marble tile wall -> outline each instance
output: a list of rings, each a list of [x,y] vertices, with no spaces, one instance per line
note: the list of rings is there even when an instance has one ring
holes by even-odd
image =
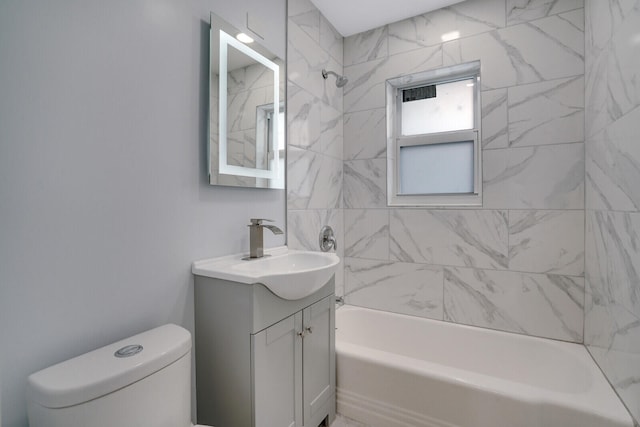
[[[287,182],[288,244],[290,248],[319,251],[318,235],[322,226],[328,225],[333,228],[338,240],[338,254],[342,259],[344,254],[343,223],[343,88],[336,88],[334,76],[324,79],[321,72],[323,68],[343,74],[343,38],[309,0],[288,0],[287,104],[288,145],[287,160]],[[336,276],[336,291],[340,296],[343,292],[343,269],[341,265]]]
[[[348,37],[344,42],[344,72],[350,79],[344,90],[343,194],[344,212],[345,297],[348,303],[431,318],[583,343],[585,283],[584,239],[585,213],[585,97],[584,4],[582,0],[469,0],[453,6]],[[482,89],[482,129],[484,201],[482,209],[387,208],[386,202],[385,79],[477,59],[481,59]],[[638,169],[628,168],[616,171],[615,183],[630,183]],[[458,31],[458,39],[442,42],[442,35]],[[616,194],[626,206],[640,199]],[[617,154],[621,157],[630,147],[622,146]],[[624,127],[614,131],[623,134]]]
[[[640,420],[640,135],[640,1],[586,0],[586,67],[585,71],[586,91],[586,195],[585,274],[586,294],[585,317],[585,344],[636,420]]]

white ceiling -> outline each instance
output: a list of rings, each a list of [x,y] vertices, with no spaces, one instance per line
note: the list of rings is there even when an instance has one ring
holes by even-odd
[[[375,28],[457,3],[463,0],[311,0],[323,14],[344,37]]]

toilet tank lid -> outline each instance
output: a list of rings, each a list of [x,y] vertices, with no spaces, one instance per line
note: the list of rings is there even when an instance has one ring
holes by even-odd
[[[106,346],[60,363],[32,374],[28,377],[27,396],[28,400],[48,408],[61,408],[80,404],[97,398],[134,383],[158,371],[179,359],[191,350],[191,334],[183,328],[173,324],[167,324]],[[118,356],[114,355],[122,349]]]

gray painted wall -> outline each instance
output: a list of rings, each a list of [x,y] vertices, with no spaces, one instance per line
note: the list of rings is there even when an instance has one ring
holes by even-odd
[[[193,329],[193,282],[189,263],[198,259],[243,251],[248,248],[247,220],[255,215],[275,219],[278,225],[285,225],[285,191],[240,189],[208,186],[206,176],[208,36],[209,11],[213,10],[241,28],[246,10],[266,2],[247,0],[230,3],[217,1],[125,0],[110,1],[82,0],[47,1],[1,0],[0,5],[0,253],[0,374],[3,427],[26,427],[25,397],[26,376],[36,370],[169,321]],[[281,11],[281,24],[274,27],[284,40],[284,0],[280,10],[270,0],[270,9]],[[267,237],[267,246],[284,245],[284,239]]]

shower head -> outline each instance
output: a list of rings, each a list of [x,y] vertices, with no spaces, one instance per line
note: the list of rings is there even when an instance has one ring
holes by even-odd
[[[322,75],[324,79],[327,79],[329,74],[332,74],[336,76],[336,86],[340,88],[346,85],[348,81],[348,78],[344,76],[339,75],[336,73],[332,71],[328,71],[325,69],[322,70]]]
[[[344,86],[348,83],[348,78],[344,76],[338,76],[336,82],[336,86],[340,88]]]

